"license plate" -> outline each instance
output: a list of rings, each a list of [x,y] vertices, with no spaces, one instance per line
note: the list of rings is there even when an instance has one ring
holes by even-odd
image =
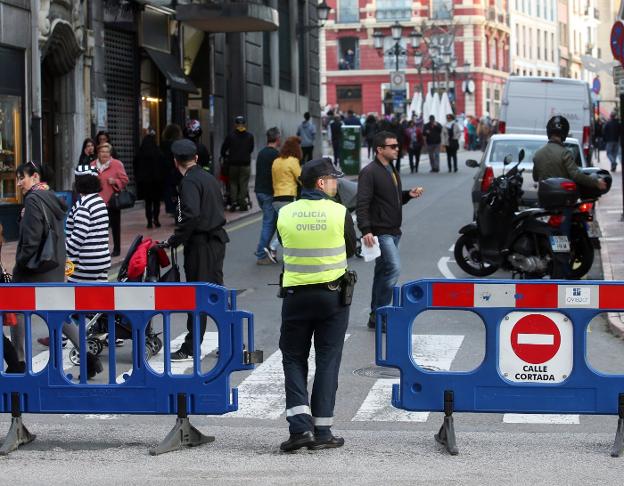
[[[588,236],[591,238],[597,238],[601,237],[601,233],[600,228],[597,221],[592,221],[587,223],[587,228]]]
[[[568,240],[567,236],[550,236],[551,249],[555,252],[569,252],[570,250],[569,240]]]

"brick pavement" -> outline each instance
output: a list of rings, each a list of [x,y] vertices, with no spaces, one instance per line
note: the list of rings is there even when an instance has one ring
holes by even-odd
[[[603,268],[604,279],[624,281],[624,223],[621,218],[623,210],[621,164],[615,174],[610,192],[601,198],[597,205],[597,217],[602,234],[601,241],[601,256]],[[610,330],[619,337],[624,338],[624,313],[609,313],[608,318]],[[600,154],[600,167],[608,170],[610,165],[604,152]]]

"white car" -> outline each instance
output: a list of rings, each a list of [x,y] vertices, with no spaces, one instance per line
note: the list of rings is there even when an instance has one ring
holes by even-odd
[[[488,189],[494,178],[502,174],[504,166],[504,158],[508,155],[512,156],[512,165],[518,161],[518,154],[522,148],[525,152],[525,156],[519,168],[524,169],[523,176],[523,193],[521,205],[530,207],[537,206],[537,194],[538,184],[532,178],[533,162],[533,157],[536,151],[548,142],[547,136],[542,135],[502,134],[492,136],[482,157],[472,190],[472,200],[476,211],[482,194]],[[572,153],[576,162],[579,167],[589,167],[587,161],[584,156],[580,142],[575,138],[567,138],[564,144]]]

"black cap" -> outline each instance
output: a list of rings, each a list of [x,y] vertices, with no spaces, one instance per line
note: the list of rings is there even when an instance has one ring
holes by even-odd
[[[174,142],[171,147],[171,150],[175,159],[187,161],[194,157],[197,153],[197,148],[196,144],[192,141],[187,139],[181,139]]]
[[[246,120],[244,116],[240,115],[239,115],[235,117],[234,122],[236,124],[246,124]]]
[[[313,184],[319,177],[329,176],[337,178],[341,178],[345,175],[341,171],[334,166],[330,158],[324,157],[326,158],[317,159],[307,162],[303,165],[301,174],[299,178],[303,184]]]

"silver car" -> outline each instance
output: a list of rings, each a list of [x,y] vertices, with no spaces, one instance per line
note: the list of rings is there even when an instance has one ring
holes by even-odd
[[[472,191],[472,201],[476,212],[482,194],[487,190],[493,179],[502,174],[504,166],[504,157],[511,154],[513,163],[518,162],[518,154],[522,148],[525,152],[525,156],[519,168],[524,169],[523,178],[523,193],[521,205],[531,207],[538,206],[537,193],[538,184],[532,178],[533,162],[533,157],[536,151],[548,142],[547,136],[543,135],[500,134],[491,136],[480,163],[473,161],[478,164],[478,170],[475,176]],[[572,153],[575,161],[580,168],[589,166],[583,154],[582,148],[578,140],[574,138],[567,138],[564,144]]]

